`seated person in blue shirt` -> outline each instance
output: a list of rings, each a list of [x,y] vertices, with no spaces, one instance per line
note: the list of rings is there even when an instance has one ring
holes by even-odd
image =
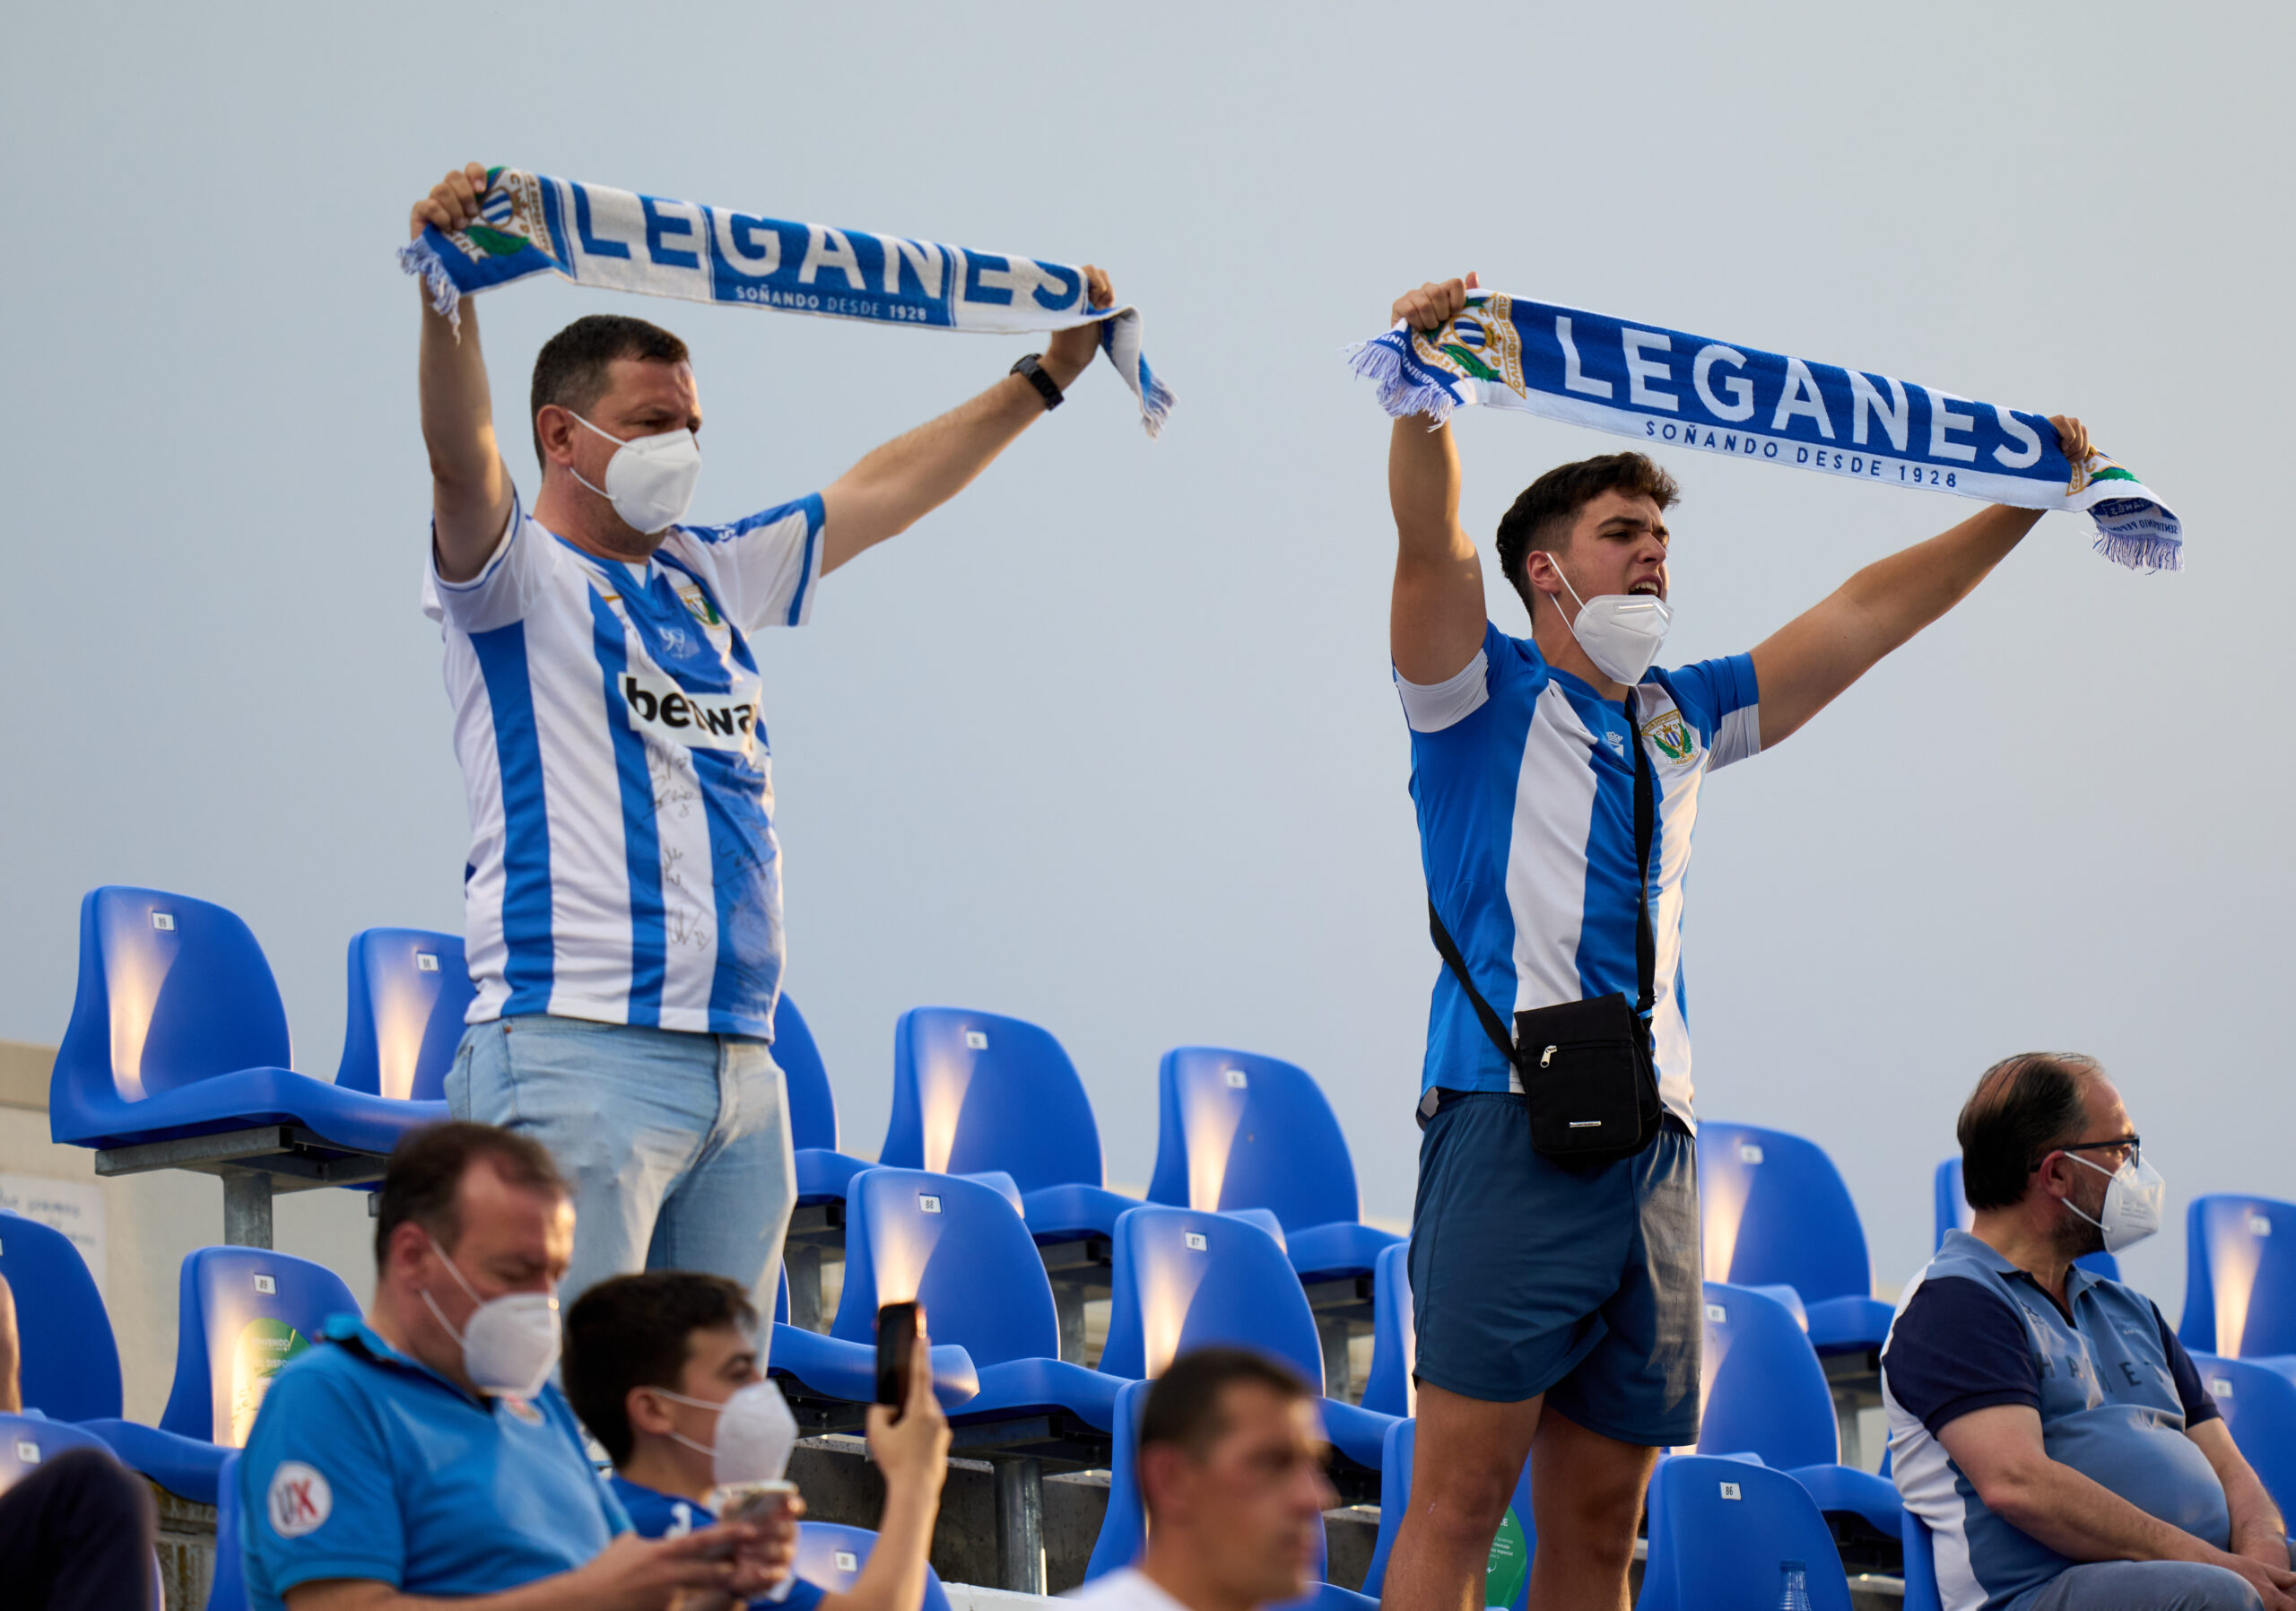
[[[611,1489],[641,1536],[673,1537],[716,1520],[707,1501],[716,1483],[715,1450],[722,1406],[744,1388],[761,1380],[756,1339],[758,1317],[741,1287],[723,1277],[694,1272],[651,1271],[611,1279],[588,1289],[568,1311],[564,1382],[572,1406],[616,1465]],[[947,1421],[933,1392],[929,1346],[921,1315],[907,1399],[899,1415],[881,1405],[867,1409],[866,1437],[886,1491],[876,1545],[849,1590],[831,1593],[798,1577],[781,1603],[793,1611],[917,1611],[924,1598],[928,1554],[951,1444]]]
[[[411,1133],[392,1154],[378,1206],[376,1293],[370,1318],[333,1317],[324,1343],[284,1366],[266,1394],[238,1472],[247,1584],[256,1611],[409,1611],[447,1604],[494,1611],[718,1611],[782,1581],[794,1552],[794,1526],[730,1525],[663,1542],[637,1537],[586,1455],[573,1415],[548,1380],[561,1350],[555,1286],[568,1267],[574,1223],[570,1194],[546,1152],[533,1139],[482,1124],[445,1123]]]
[[[2284,1525],[2169,1324],[2144,1295],[2073,1264],[2099,1249],[2115,1251],[2158,1230],[2164,1194],[2115,1088],[2092,1058],[2027,1052],[1987,1069],[1965,1105],[1957,1126],[1973,1230],[1951,1232],[1906,1295],[1881,1357],[1893,1473],[1906,1505],[1932,1529],[1937,1581],[1945,1611],[2291,1611],[2296,1593]]]

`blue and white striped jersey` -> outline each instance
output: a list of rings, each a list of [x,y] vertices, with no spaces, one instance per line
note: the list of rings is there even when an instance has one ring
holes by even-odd
[[[1633,762],[1623,704],[1602,700],[1583,680],[1547,666],[1533,640],[1511,638],[1487,624],[1483,648],[1465,669],[1442,684],[1397,684],[1412,733],[1413,779],[1428,889],[1482,993],[1502,1015],[1621,992],[1637,997]],[[1680,954],[1683,892],[1701,783],[1706,771],[1757,753],[1760,744],[1756,680],[1750,656],[1740,655],[1649,674],[1635,694],[1657,795],[1650,889],[1655,942],[1653,1039],[1663,1102],[1687,1124],[1692,1122],[1691,1052]],[[1448,968],[1434,987],[1422,1088],[1519,1092],[1520,1085]]]
[[[516,505],[504,538],[476,579],[449,584],[427,567],[424,613],[443,624],[446,673],[473,829],[465,882],[466,953],[476,992],[469,1022],[529,1013],[770,1039],[783,962],[781,892],[761,680],[747,634],[807,621],[821,563],[823,505],[816,494],[720,527],[675,527],[644,567],[597,559],[556,536]]]

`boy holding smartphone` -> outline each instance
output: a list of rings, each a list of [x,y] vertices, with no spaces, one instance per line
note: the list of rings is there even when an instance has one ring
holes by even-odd
[[[728,1279],[696,1272],[660,1271],[615,1277],[587,1291],[567,1313],[563,1376],[568,1400],[615,1464],[611,1485],[638,1534],[667,1537],[709,1526],[718,1520],[709,1502],[717,1479],[715,1452],[721,1407],[743,1388],[762,1380],[756,1338],[758,1317],[743,1290]],[[875,1547],[850,1590],[831,1592],[796,1577],[780,1605],[789,1611],[917,1611],[923,1599],[928,1554],[947,1464],[951,1433],[932,1387],[929,1343],[920,1333],[909,1352],[905,1403],[898,1409],[874,1405],[867,1413],[867,1441],[887,1490]]]

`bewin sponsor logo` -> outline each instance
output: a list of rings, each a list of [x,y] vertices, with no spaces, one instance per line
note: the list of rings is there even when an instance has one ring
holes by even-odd
[[[619,684],[627,718],[634,728],[653,737],[690,747],[729,750],[747,753],[753,748],[756,707],[753,695],[688,692],[664,676],[626,672]]]

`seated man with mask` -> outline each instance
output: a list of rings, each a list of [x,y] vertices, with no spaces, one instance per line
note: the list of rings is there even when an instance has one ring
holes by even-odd
[[[1973,1229],[1952,1232],[1908,1291],[1882,1355],[1893,1474],[1906,1505],[1931,1528],[1940,1597],[1948,1611],[2293,1611],[2296,1585],[2283,1522],[2168,1322],[2143,1294],[2074,1265],[2085,1253],[2122,1249],[2158,1230],[2164,1196],[2117,1091],[2092,1058],[2027,1052],[1998,1062],[1979,1079],[1957,1123]]]
[[[411,1133],[392,1154],[378,1206],[376,1294],[370,1317],[334,1316],[324,1328],[324,1343],[285,1365],[266,1393],[238,1473],[248,1600],[256,1611],[407,1611],[448,1601],[491,1611],[717,1611],[781,1582],[794,1551],[794,1525],[730,1525],[663,1542],[640,1538],[596,1475],[567,1403],[548,1382],[561,1349],[555,1285],[566,1270],[574,1226],[570,1196],[545,1151],[533,1139],[484,1125],[447,1122]]]
[[[721,1485],[779,1479],[796,1433],[795,1419],[760,1369],[756,1313],[741,1287],[726,1278],[696,1272],[661,1271],[618,1276],[589,1288],[568,1311],[564,1380],[571,1405],[616,1466],[610,1485],[640,1536],[674,1537],[715,1522],[711,1493]],[[951,1445],[948,1424],[933,1392],[928,1339],[920,1329],[903,1406],[872,1406],[867,1412],[868,1448],[886,1487],[877,1543],[849,1591],[830,1592],[799,1577],[780,1602],[794,1611],[917,1611],[924,1597],[927,1559]]]

